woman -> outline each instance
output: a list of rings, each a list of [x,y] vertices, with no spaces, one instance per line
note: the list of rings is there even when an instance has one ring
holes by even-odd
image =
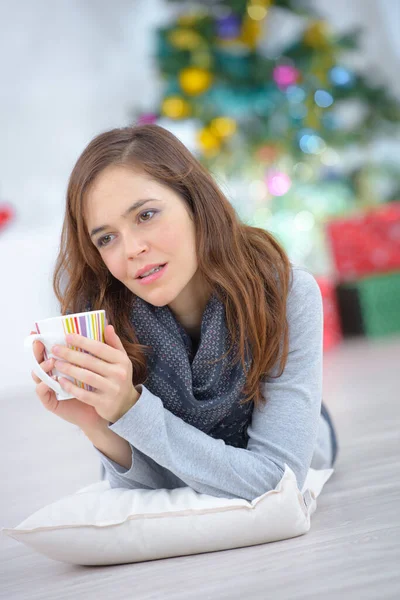
[[[89,393],[61,379],[60,383],[77,398],[58,403],[53,392],[36,378],[38,395],[47,409],[80,427],[92,442],[112,487],[155,489],[188,486],[203,494],[251,500],[278,485],[287,464],[294,472],[301,490],[309,468],[329,468],[335,463],[337,448],[335,432],[325,407],[321,405],[322,383],[322,306],[320,290],[312,274],[291,264],[282,248],[268,231],[242,224],[235,211],[207,171],[175,136],[157,125],[144,125],[111,130],[93,139],[78,160],[70,177],[61,246],[52,283],[63,313],[105,309],[108,320],[104,343],[96,342],[91,355],[63,347],[64,372],[96,388]],[[61,292],[61,276],[67,275],[66,288]]]

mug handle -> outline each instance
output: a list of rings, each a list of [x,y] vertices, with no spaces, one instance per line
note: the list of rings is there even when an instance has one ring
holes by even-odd
[[[36,340],[41,342],[45,345],[43,336],[39,334],[31,334],[24,339],[24,348],[27,349],[30,356],[32,369],[36,375],[54,391],[58,394],[61,398],[66,395],[66,391],[62,388],[60,384],[49,376],[40,366],[36,359],[33,348],[33,344]],[[46,336],[47,340],[49,338],[48,333]]]

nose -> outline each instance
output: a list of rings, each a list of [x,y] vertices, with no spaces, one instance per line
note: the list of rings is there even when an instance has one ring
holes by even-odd
[[[123,241],[123,245],[125,256],[128,259],[135,258],[142,253],[147,250],[148,246],[146,242],[138,235],[134,235],[128,233],[125,237]]]

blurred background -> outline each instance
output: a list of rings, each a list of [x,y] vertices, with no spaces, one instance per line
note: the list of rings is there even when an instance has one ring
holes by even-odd
[[[377,343],[400,335],[400,177],[399,154],[400,79],[399,0],[307,0],[231,0],[188,2],[179,0],[49,1],[2,3],[0,7],[0,60],[1,68],[0,121],[3,142],[0,146],[0,255],[2,328],[0,394],[4,399],[17,387],[34,389],[22,343],[36,320],[60,314],[50,283],[63,219],[67,181],[74,163],[88,142],[101,131],[137,122],[158,123],[175,133],[210,170],[244,222],[270,230],[284,245],[292,261],[311,270],[320,285],[324,304],[324,351],[326,356],[343,346],[346,337]]]
[[[342,598],[393,597],[383,583],[399,571],[393,560],[398,542],[398,456],[400,423],[398,373],[400,350],[400,34],[400,0],[217,0],[188,3],[181,0],[22,0],[0,3],[0,254],[2,334],[0,348],[0,526],[13,527],[38,509],[100,479],[100,463],[88,438],[77,428],[45,410],[36,395],[23,342],[37,320],[61,314],[51,284],[60,238],[68,179],[75,162],[90,140],[102,131],[139,122],[159,124],[175,133],[211,172],[243,221],[270,231],[282,242],[292,261],[310,270],[321,288],[324,311],[323,400],[331,412],[339,437],[339,457],[334,476],[320,499],[306,553],[297,551],[305,542],[293,545],[293,558],[288,554],[296,598],[299,578],[310,598],[310,573],[324,593],[349,590]],[[84,585],[87,598],[92,575],[94,591],[115,594],[115,576],[95,570],[78,571],[79,582],[63,564],[52,578],[47,559],[0,535],[1,576],[7,598],[60,597],[76,597],[76,585]],[[134,570],[137,593],[160,582],[163,592],[169,563],[159,562],[159,571]],[[286,545],[264,549],[276,553],[283,568],[275,577],[287,586]],[[183,595],[189,566],[181,563]],[[310,568],[309,560],[323,547],[324,551]],[[132,574],[117,571],[129,583]],[[206,580],[214,581],[210,569]]]

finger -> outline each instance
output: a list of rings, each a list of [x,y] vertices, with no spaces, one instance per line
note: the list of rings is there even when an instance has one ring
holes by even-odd
[[[57,363],[56,367],[59,371],[72,376],[71,372],[64,370],[71,366],[76,366],[98,376],[106,379],[111,377],[113,373],[112,369],[115,368],[109,363],[93,356],[85,352],[77,350],[73,350],[66,347],[62,346],[57,354]],[[83,381],[87,384],[86,380],[76,377],[76,379]],[[88,385],[92,385],[90,381]],[[96,384],[94,387],[98,387]]]
[[[67,375],[78,381],[102,391],[107,391],[103,389],[107,381],[105,378],[89,370],[81,368],[78,366],[65,362],[60,363],[62,364],[55,364],[56,370],[65,375]],[[64,380],[70,382],[65,377]]]
[[[44,347],[43,343],[37,340],[33,343],[33,349],[34,355],[38,363],[42,363],[44,356]]]
[[[96,357],[100,358],[102,360],[111,364],[119,364],[121,359],[120,350],[118,350],[105,343],[87,338],[78,334],[68,334],[65,339],[69,345],[82,349]],[[66,359],[70,362],[68,358]]]
[[[128,354],[127,353],[120,339],[116,333],[114,328],[112,325],[108,325],[105,329],[105,335],[106,343],[110,345],[118,350],[120,350],[126,355]]]
[[[67,392],[80,401],[93,407],[95,407],[97,403],[97,398],[95,393],[79,387],[74,384],[68,379],[60,377],[58,381],[62,388]]]
[[[55,412],[59,403],[57,399],[53,390],[43,382],[40,382],[36,387],[36,392],[40,399],[44,407],[51,412]]]
[[[54,359],[48,359],[50,360],[46,361],[40,363],[40,367],[47,373],[51,371],[54,367]],[[42,380],[33,372],[35,371],[31,371],[31,375],[35,383],[40,383]]]

